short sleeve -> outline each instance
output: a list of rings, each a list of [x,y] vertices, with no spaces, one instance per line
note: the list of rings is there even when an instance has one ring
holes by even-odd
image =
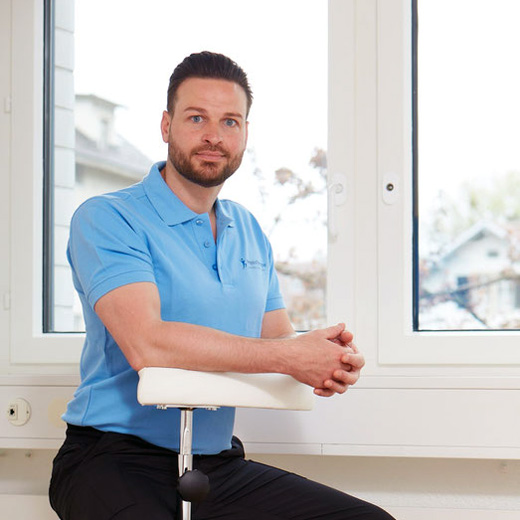
[[[264,239],[268,242],[269,252],[269,284],[265,312],[276,310],[286,307],[281,292],[277,273],[275,268],[273,256],[271,246],[267,238]]]
[[[139,282],[155,282],[153,264],[147,245],[146,237],[133,225],[130,212],[125,213],[124,205],[119,201],[111,201],[110,198],[97,197],[86,202],[76,211],[71,222],[69,243],[67,255],[72,268],[76,289],[84,294],[92,308],[99,298],[108,292],[122,285]]]

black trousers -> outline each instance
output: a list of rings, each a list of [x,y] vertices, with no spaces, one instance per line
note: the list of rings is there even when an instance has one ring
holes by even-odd
[[[68,426],[66,440],[54,460],[50,491],[50,504],[62,520],[175,520],[180,509],[180,500],[176,492],[178,475],[177,454],[150,444],[136,437],[114,433],[106,433],[90,428]],[[234,437],[232,448],[214,456],[194,456],[194,467],[209,475],[211,490],[204,502],[192,505],[192,519],[197,520],[223,519],[236,520],[280,520],[284,519],[305,520],[393,520],[390,515],[376,506],[289,472],[245,459],[242,444]]]

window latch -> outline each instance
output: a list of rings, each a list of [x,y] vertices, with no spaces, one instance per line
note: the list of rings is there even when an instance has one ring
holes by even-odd
[[[335,208],[339,207],[345,204],[347,200],[346,176],[343,174],[334,174],[330,176],[330,181],[328,185],[328,203],[327,207],[328,211],[328,233],[330,242],[334,242],[337,240],[338,234]]]

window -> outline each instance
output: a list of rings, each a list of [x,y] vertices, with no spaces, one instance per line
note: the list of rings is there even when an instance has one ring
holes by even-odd
[[[379,184],[378,219],[378,359],[382,366],[433,365],[489,364],[500,365],[519,362],[518,335],[502,325],[490,326],[491,318],[507,314],[512,317],[516,312],[513,304],[514,283],[505,289],[499,274],[508,267],[502,260],[508,256],[486,257],[488,248],[504,251],[507,231],[495,222],[478,222],[449,239],[441,233],[427,234],[427,221],[442,216],[443,205],[435,215],[428,204],[438,204],[437,190],[456,190],[456,177],[447,154],[452,148],[457,156],[457,171],[462,171],[463,163],[472,161],[464,175],[471,180],[474,164],[482,161],[479,155],[485,146],[475,138],[464,148],[465,125],[482,127],[482,134],[492,127],[491,135],[498,132],[495,97],[482,95],[463,111],[466,95],[458,90],[460,82],[469,87],[459,69],[467,71],[474,59],[481,63],[503,46],[506,54],[510,50],[499,36],[470,44],[475,22],[475,35],[485,25],[487,34],[503,30],[494,23],[496,14],[504,15],[504,9],[482,2],[452,2],[448,4],[420,0],[413,2],[378,2],[377,79],[378,83],[377,148]],[[426,252],[433,239],[444,242],[444,273]],[[418,81],[413,76],[413,34],[418,37],[417,63]],[[511,75],[507,61],[497,60],[492,72]],[[419,32],[411,31],[417,18],[412,16],[411,4],[418,8]],[[482,176],[483,181],[495,179],[491,162]],[[443,24],[464,27],[464,39],[454,29],[452,34]],[[450,295],[450,308],[443,313],[429,312],[441,308]],[[414,128],[413,94],[417,94],[418,103]],[[483,18],[476,14],[484,5],[490,8]],[[459,68],[447,67],[457,55]],[[423,60],[426,69],[431,66],[430,75],[421,72]],[[441,113],[441,127],[432,125]],[[511,110],[515,110],[516,96],[512,96]],[[415,138],[419,152],[411,147]],[[445,55],[435,54],[446,48]],[[489,359],[490,344],[494,355]],[[414,252],[420,255],[414,263]],[[454,216],[446,221],[454,224]]]
[[[10,89],[7,99],[11,100],[10,149],[10,161],[2,171],[9,172],[10,200],[10,233],[4,240],[10,255],[8,306],[9,314],[9,350],[3,354],[10,371],[27,370],[27,365],[34,366],[42,363],[47,367],[41,370],[56,373],[70,372],[68,364],[77,363],[83,339],[64,334],[44,334],[43,323],[43,238],[43,128],[44,114],[43,99],[44,83],[42,73],[44,69],[44,2],[12,2],[10,15],[11,25],[11,66],[2,61],[2,66],[11,71]],[[66,65],[69,51],[74,47],[71,37],[69,10],[62,11],[62,16],[55,20],[65,29],[56,35],[56,64]],[[55,136],[55,142],[65,146],[71,141],[69,136]],[[54,155],[55,163],[69,160],[70,154]],[[56,113],[56,119],[67,119],[67,114],[64,109]],[[56,100],[67,104],[66,97],[56,91]],[[67,206],[69,199],[61,196],[56,204]],[[57,242],[63,235],[56,233]]]
[[[513,298],[520,271],[520,251],[518,243],[520,233],[520,157],[518,153],[520,108],[518,97],[520,78],[515,62],[520,41],[516,23],[520,16],[520,6],[516,0],[499,0],[492,3],[466,0],[446,1],[416,0],[417,8],[416,31],[417,73],[417,141],[414,149],[418,157],[416,173],[418,192],[416,201],[418,217],[416,270],[418,274],[416,330],[461,330],[520,329],[520,317]]]
[[[324,172],[324,158],[314,150],[327,150],[328,195],[323,194],[323,185],[315,184],[320,193],[307,199],[314,204],[318,197],[328,196],[329,243],[326,262],[328,274],[325,300],[320,293],[316,300],[327,302],[327,322],[346,321],[363,347],[374,375],[406,370],[410,365],[488,363],[487,349],[492,338],[495,365],[509,364],[518,359],[515,331],[488,331],[487,337],[476,331],[414,331],[413,293],[413,216],[412,143],[412,30],[411,4],[406,0],[366,3],[330,1],[329,30],[329,88],[328,144],[313,136],[296,166],[277,159],[268,167],[261,166],[262,173],[269,171],[276,180],[275,188],[283,194],[289,187],[295,191],[299,185],[286,186],[288,173],[306,171],[320,181]],[[43,56],[43,5],[35,1],[30,9],[12,5],[12,50],[17,66],[12,68],[13,105],[17,115],[12,128],[11,161],[11,200],[28,201],[11,207],[12,237],[11,284],[11,362],[72,363],[77,361],[83,339],[65,331],[80,329],[79,313],[74,313],[73,290],[69,280],[64,254],[68,219],[78,201],[73,194],[76,184],[84,186],[84,197],[99,191],[101,180],[88,170],[92,155],[110,144],[110,120],[115,116],[129,133],[128,142],[145,142],[133,136],[133,120],[119,104],[131,105],[124,100],[118,100],[108,92],[92,93],[89,84],[79,90],[80,79],[71,80],[75,35],[73,2],[57,1],[55,13],[56,33],[56,85],[56,128],[70,128],[61,135],[55,134],[55,215],[65,218],[55,218],[54,249],[54,284],[55,318],[70,320],[61,332],[42,333],[43,296],[41,263],[42,251],[42,169],[41,103]],[[83,110],[87,113],[94,102],[103,113],[97,128],[104,144],[79,154],[78,141],[69,141],[75,131],[75,118]],[[141,113],[152,118],[145,124],[152,136],[157,125],[155,114],[163,108],[164,86],[150,84],[151,99],[159,108],[145,107]],[[500,283],[495,292],[516,308],[517,290]],[[166,83],[173,62],[177,62],[193,47],[189,45],[164,65],[163,77]],[[295,68],[309,74],[309,63],[323,67],[323,52]],[[161,159],[163,151],[141,150],[150,160]],[[263,111],[260,100],[270,98],[257,93],[257,112],[271,114],[271,108]],[[114,186],[122,180],[118,170],[113,166]],[[326,69],[312,68],[317,76],[326,75]],[[252,205],[252,210],[262,218],[265,213]],[[253,163],[259,159],[252,154],[246,162]],[[235,58],[248,69],[247,59]],[[128,56],[138,56],[139,45]],[[78,48],[77,75],[81,72]],[[140,72],[148,77],[157,70]],[[497,244],[485,245],[501,252]],[[28,40],[27,27],[34,28]],[[147,170],[140,168],[134,179]],[[104,184],[100,191],[113,188]],[[308,105],[305,121],[310,120]],[[304,149],[300,141],[295,148]],[[311,99],[322,99],[318,93]]]
[[[45,287],[48,303],[47,332],[83,331],[81,309],[68,280],[70,273],[64,254],[71,209],[90,196],[122,188],[140,180],[154,162],[165,159],[166,149],[159,132],[160,117],[165,106],[168,80],[174,66],[190,53],[206,49],[224,53],[236,60],[248,73],[255,98],[250,117],[250,137],[242,168],[226,184],[221,195],[240,202],[250,209],[261,222],[273,245],[282,288],[294,324],[300,331],[325,324],[325,305],[327,228],[327,3],[317,0],[249,3],[246,10],[240,0],[227,0],[225,10],[218,4],[204,0],[176,3],[163,0],[149,5],[144,13],[139,5],[121,1],[110,2],[75,0],[74,37],[75,56],[72,64],[59,62],[60,41],[56,42],[54,133],[54,163],[49,162],[48,175],[50,186],[47,207],[54,201],[51,223],[47,228],[49,258]],[[70,4],[56,1],[56,40],[63,37],[61,9],[70,12]],[[157,29],[158,20],[175,20],[175,30],[161,31]],[[125,11],[125,25],[119,25],[117,43],[113,37],[113,25]],[[298,10],[298,24],[288,23]],[[196,14],[202,11],[207,12],[203,19]],[[197,31],[190,21],[197,19]]]

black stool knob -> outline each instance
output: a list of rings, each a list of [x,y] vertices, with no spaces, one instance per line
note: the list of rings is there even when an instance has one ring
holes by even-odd
[[[182,499],[188,502],[202,502],[210,491],[209,479],[207,475],[198,470],[192,470],[190,471],[186,471],[179,479],[177,489]]]

